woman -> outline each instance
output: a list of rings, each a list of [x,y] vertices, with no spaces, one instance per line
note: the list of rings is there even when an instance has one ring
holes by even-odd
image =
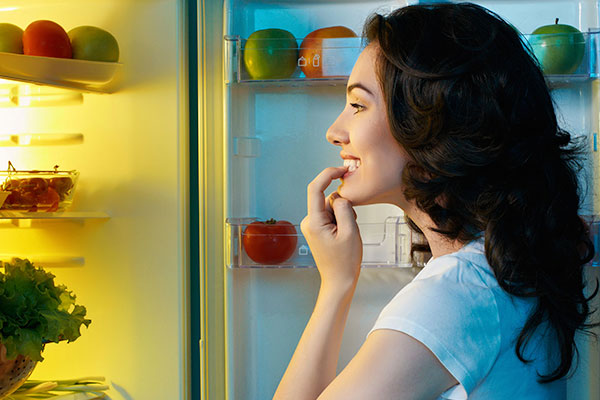
[[[346,107],[327,132],[328,141],[340,147],[345,166],[325,169],[308,185],[308,214],[300,226],[312,250],[322,280],[314,311],[276,392],[275,399],[560,399],[564,397],[563,379],[573,367],[575,331],[588,329],[589,299],[584,296],[583,266],[595,253],[585,224],[578,216],[579,202],[577,151],[569,134],[558,127],[552,101],[539,68],[512,27],[490,12],[473,4],[440,4],[404,7],[385,17],[376,15],[367,21],[364,32],[368,42],[348,79]],[[336,367],[345,321],[360,271],[362,243],[352,206],[387,202],[399,206],[426,238],[432,257],[423,270],[385,307],[359,352],[336,378]],[[323,193],[335,178],[343,183],[327,200]]]

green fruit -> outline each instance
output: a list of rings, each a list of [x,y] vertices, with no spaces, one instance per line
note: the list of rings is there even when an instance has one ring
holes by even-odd
[[[583,59],[585,51],[585,39],[582,33],[576,28],[570,25],[558,24],[558,18],[555,24],[543,26],[536,29],[531,35],[529,40],[534,54],[540,63],[542,69],[545,74],[571,74],[576,71]]]
[[[95,61],[112,62],[117,62],[119,58],[119,47],[117,42],[113,35],[106,31],[100,28],[92,26],[79,26],[69,31],[68,35],[71,41],[72,53],[72,58]]]
[[[0,23],[0,52],[7,52],[14,53],[23,54],[23,44],[22,42],[23,30],[19,27],[15,25],[7,23]]]
[[[247,71],[252,79],[282,79],[289,78],[294,72],[297,66],[298,54],[298,46],[295,38],[290,32],[280,29],[264,29],[252,33],[246,42],[244,50],[244,63]]]

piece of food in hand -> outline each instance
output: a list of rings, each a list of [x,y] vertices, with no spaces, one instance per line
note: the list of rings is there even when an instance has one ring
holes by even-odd
[[[300,46],[299,59],[299,64],[307,78],[320,78],[324,76],[323,66],[325,61],[323,51],[324,39],[339,38],[349,38],[358,36],[350,29],[343,26],[335,26],[318,29],[310,33],[305,37]],[[344,62],[338,59],[333,62]]]
[[[0,23],[0,52],[5,52],[21,54],[23,53],[23,45],[22,41],[23,31],[20,27],[9,23]]]
[[[542,26],[533,31],[529,38],[529,42],[535,56],[538,60],[544,73],[547,74],[571,74],[575,72],[581,63],[583,59],[585,51],[585,39],[583,34],[576,28],[572,26],[564,24],[558,24],[558,17],[554,24]]]
[[[296,40],[290,32],[282,29],[263,29],[255,32],[250,35],[246,41],[243,53],[243,57],[246,70],[252,79],[282,79],[289,78],[294,72],[296,68],[298,59],[298,48]]]
[[[28,55],[64,58],[71,58],[72,54],[71,43],[68,35],[64,29],[58,24],[52,21],[44,20],[37,20],[28,25],[23,34],[23,54]]]
[[[71,41],[72,53],[72,58],[94,61],[111,62],[117,62],[119,58],[119,47],[116,38],[109,32],[103,29],[93,26],[79,26],[69,31],[68,35]]]
[[[294,253],[296,249],[298,239],[296,230],[293,224],[287,221],[270,219],[264,222],[260,221],[253,222],[244,229],[242,236],[243,246],[248,256],[256,263],[268,265],[279,264],[289,259]]]

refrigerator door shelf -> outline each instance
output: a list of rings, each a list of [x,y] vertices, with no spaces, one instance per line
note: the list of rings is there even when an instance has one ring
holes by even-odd
[[[226,83],[256,84],[262,86],[312,86],[345,85],[355,62],[362,49],[361,38],[337,38],[323,39],[319,49],[301,49],[302,39],[296,39],[298,48],[291,48],[286,44],[281,46],[273,45],[278,40],[270,39],[272,48],[261,50],[265,55],[274,52],[296,52],[296,67],[293,73],[285,78],[270,79],[266,73],[264,78],[257,79],[252,77],[245,65],[244,56],[245,47],[247,40],[237,36],[225,36],[225,49]],[[311,65],[320,71],[319,76],[307,78],[302,69]],[[252,61],[256,64],[271,62],[281,62],[282,57],[274,57],[264,61],[255,57]],[[260,44],[256,45],[260,48]]]
[[[547,82],[552,87],[573,82],[579,82],[598,77],[597,55],[598,51],[598,29],[591,29],[587,32],[580,33],[530,34],[523,35],[523,41],[530,51],[538,60],[542,68],[546,72]]]
[[[410,259],[411,233],[406,223],[402,221],[402,217],[389,217],[382,223],[358,223],[363,243],[363,259],[362,266],[367,268],[396,267],[413,267]],[[255,218],[230,218],[226,220],[227,244],[227,256],[226,265],[230,268],[315,268],[315,263],[308,245],[301,232],[299,225],[295,225],[297,235],[297,243],[295,252],[289,259],[279,264],[269,265],[260,264],[252,260],[245,251],[243,243],[243,235],[246,228],[249,224],[258,220]]]
[[[600,267],[600,221],[595,221],[589,217],[582,217],[588,221],[590,229],[590,235],[596,251],[593,259],[589,263],[588,265],[594,267]]]
[[[254,79],[247,70],[244,60],[244,53],[246,40],[238,36],[225,36],[225,51],[226,83],[251,84],[261,86],[308,86],[345,85],[355,62],[363,48],[362,38],[345,38],[323,39],[322,48],[311,52],[312,57],[310,61],[299,52],[296,69],[292,75],[283,79]],[[580,33],[584,41],[578,42],[581,37],[574,38],[573,35],[561,34],[534,35],[530,34],[522,35],[524,44],[530,47],[531,52],[540,59],[540,63],[547,68],[552,68],[551,73],[546,75],[548,84],[552,88],[560,87],[597,78],[599,73],[597,60],[599,35],[600,31],[596,29],[592,29],[587,32]],[[557,54],[573,52],[578,46],[583,53],[577,67],[574,71],[561,73],[560,67],[553,68],[552,63],[556,66]],[[322,77],[314,78],[307,78],[301,68],[308,64],[322,68]],[[281,47],[274,50],[283,52],[295,49]],[[303,39],[297,39],[299,50]]]
[[[122,64],[118,63],[48,57],[34,56],[0,52],[0,77],[7,79],[83,90],[101,92],[110,92],[108,85],[111,81]]]

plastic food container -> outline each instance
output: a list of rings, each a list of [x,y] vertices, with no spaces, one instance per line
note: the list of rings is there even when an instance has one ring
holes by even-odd
[[[57,166],[54,171],[17,171],[9,162],[9,170],[0,172],[0,200],[5,199],[1,203],[0,210],[16,210],[32,212],[45,212],[64,211],[71,205],[79,175],[79,171],[59,171]]]

